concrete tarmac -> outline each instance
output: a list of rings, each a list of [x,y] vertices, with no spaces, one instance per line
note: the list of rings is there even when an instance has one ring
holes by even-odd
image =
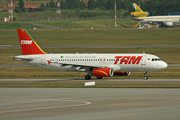
[[[179,120],[180,116],[180,89],[173,89],[141,88],[0,88],[0,120]]]
[[[60,83],[65,84],[85,84],[83,83],[88,82],[95,81],[96,84],[180,84],[180,79],[152,79],[144,80],[142,76],[142,79],[120,79],[122,78],[117,79],[105,78],[99,80],[95,78],[93,78],[90,80],[84,80],[83,78],[77,79],[67,79],[69,78],[63,79],[0,79],[0,83],[57,83],[62,84]]]

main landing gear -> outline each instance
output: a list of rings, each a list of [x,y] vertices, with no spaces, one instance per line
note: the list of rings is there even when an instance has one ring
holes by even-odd
[[[102,79],[104,77],[97,77],[97,79]]]
[[[86,75],[85,78],[85,80],[90,80],[91,78],[91,76],[90,75]]]
[[[147,72],[146,70],[144,73],[144,79],[147,80],[148,79]]]
[[[90,75],[86,75],[85,78],[85,80],[90,80],[91,78],[91,76]],[[97,77],[97,79],[102,79],[104,77]]]

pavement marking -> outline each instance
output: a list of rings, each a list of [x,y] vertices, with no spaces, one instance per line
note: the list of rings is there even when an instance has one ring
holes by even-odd
[[[9,110],[5,111],[0,111],[0,114],[5,113],[21,112],[29,111],[38,110],[42,110],[53,109],[60,108],[73,107],[77,107],[84,106],[92,104],[91,102],[87,101],[75,100],[71,100],[57,99],[44,99],[46,100],[42,99],[33,99],[31,103],[38,102],[49,102],[58,101],[71,102],[75,102],[80,103],[82,104],[69,105],[59,106],[45,107],[34,108],[24,109]],[[26,104],[31,102],[11,102],[9,105],[13,103],[14,104]]]

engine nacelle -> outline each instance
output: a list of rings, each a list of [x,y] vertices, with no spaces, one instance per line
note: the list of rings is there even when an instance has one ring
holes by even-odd
[[[130,72],[125,72],[119,71],[115,71],[113,75],[118,76],[129,76],[130,74]]]
[[[172,22],[163,22],[164,25],[170,27],[174,26],[174,23]]]
[[[131,12],[131,16],[134,17],[145,17],[149,16],[149,13],[147,12]]]
[[[93,75],[97,77],[112,77],[113,75],[113,69],[109,68],[97,68],[99,69],[94,69],[93,71]]]

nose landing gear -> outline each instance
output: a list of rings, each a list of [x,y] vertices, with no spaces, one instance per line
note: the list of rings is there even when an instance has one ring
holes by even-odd
[[[144,79],[147,80],[148,79],[147,72],[146,70],[144,73]]]

